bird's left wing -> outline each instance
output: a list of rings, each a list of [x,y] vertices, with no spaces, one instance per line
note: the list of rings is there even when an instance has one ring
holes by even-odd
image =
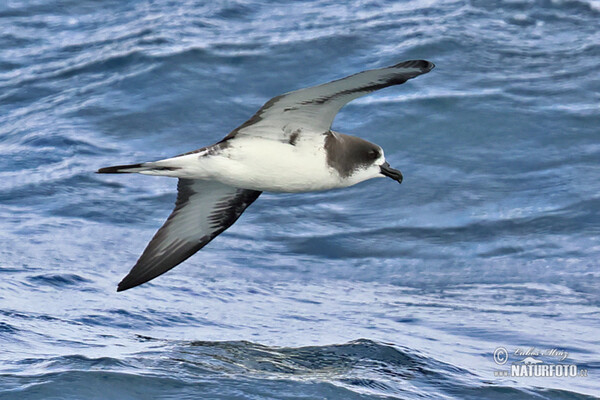
[[[118,285],[118,291],[122,291],[144,283],[168,271],[188,258],[233,224],[248,206],[257,199],[261,192],[252,190],[235,188],[215,181],[210,181],[187,179],[179,179],[178,186],[178,193],[175,208],[164,224],[156,233],[131,271]]]
[[[410,60],[385,68],[364,71],[341,79],[324,84],[291,92],[275,97],[267,102],[254,116],[226,136],[224,140],[243,135],[255,136],[285,141],[289,140],[290,136],[304,132],[315,133],[323,133],[329,131],[336,115],[343,106],[352,100],[372,92],[389,86],[401,84],[412,78],[428,72],[434,67],[433,63],[423,60]]]

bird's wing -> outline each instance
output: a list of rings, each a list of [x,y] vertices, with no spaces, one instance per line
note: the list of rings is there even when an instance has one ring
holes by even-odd
[[[401,84],[412,78],[428,72],[434,67],[433,63],[423,60],[410,60],[389,67],[365,71],[337,80],[320,85],[291,92],[275,97],[267,102],[254,116],[226,136],[224,140],[243,135],[255,136],[286,141],[302,132],[323,133],[329,131],[336,115],[343,106],[352,100],[372,92],[389,86]]]
[[[162,274],[176,266],[188,258],[233,224],[243,212],[262,192],[236,188],[214,181],[210,181],[187,179],[179,179],[178,186],[178,193],[175,208],[164,224],[156,233],[131,271],[118,285],[118,291],[122,291],[144,283]]]

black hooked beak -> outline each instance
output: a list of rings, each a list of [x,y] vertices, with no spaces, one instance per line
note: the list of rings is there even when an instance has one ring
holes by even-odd
[[[402,173],[398,170],[391,168],[389,163],[385,161],[380,167],[381,174],[383,175],[391,178],[399,183],[401,183],[403,179]]]

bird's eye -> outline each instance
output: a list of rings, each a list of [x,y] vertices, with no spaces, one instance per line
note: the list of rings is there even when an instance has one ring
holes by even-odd
[[[371,159],[376,159],[380,157],[380,154],[378,150],[372,149],[374,150],[370,150],[368,154]]]

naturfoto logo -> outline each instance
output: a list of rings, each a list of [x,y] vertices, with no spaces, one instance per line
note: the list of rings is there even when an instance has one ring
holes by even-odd
[[[564,350],[553,348],[552,349],[540,350],[534,347],[522,348],[516,348],[511,355],[505,347],[499,347],[494,350],[493,356],[494,362],[498,365],[506,365],[511,357],[515,360],[510,364],[510,369],[494,370],[494,376],[499,377],[587,377],[587,369],[584,369],[575,364],[563,363],[568,357],[569,353]]]

